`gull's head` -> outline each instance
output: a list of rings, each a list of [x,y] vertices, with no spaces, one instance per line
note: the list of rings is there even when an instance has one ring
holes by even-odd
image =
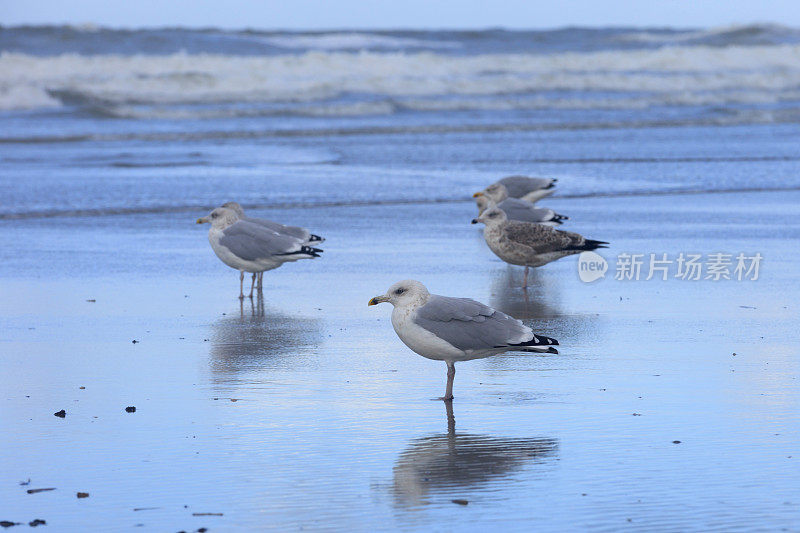
[[[197,219],[197,224],[210,223],[215,228],[224,228],[236,222],[239,218],[235,211],[224,207],[217,207],[209,215]]]
[[[243,209],[239,203],[235,202],[226,202],[221,206],[231,210],[235,212],[239,218],[244,217],[244,213]]]
[[[423,284],[415,280],[403,280],[392,285],[384,295],[374,297],[368,303],[369,306],[385,302],[389,302],[394,306],[422,305],[426,302],[429,296],[429,292]]]
[[[472,220],[472,224],[483,223],[489,226],[499,224],[507,220],[507,216],[504,211],[495,206],[492,206],[485,211],[478,217]]]
[[[496,203],[499,203],[508,198],[508,191],[506,187],[501,183],[494,183],[482,191],[483,196],[484,195]]]
[[[472,195],[475,199],[477,206],[479,210],[479,215],[483,213],[489,208],[494,207],[495,203],[487,196],[483,192],[479,192]]]

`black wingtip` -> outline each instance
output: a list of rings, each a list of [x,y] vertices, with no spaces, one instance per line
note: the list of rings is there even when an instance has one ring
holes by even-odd
[[[558,354],[559,353],[558,350],[552,347],[550,347],[547,352],[548,353],[554,354]]]
[[[309,241],[310,242],[315,242],[324,240],[322,237],[314,234],[310,234]]]
[[[554,188],[557,181],[558,180],[554,178],[550,181],[552,182],[544,189],[550,189]]]

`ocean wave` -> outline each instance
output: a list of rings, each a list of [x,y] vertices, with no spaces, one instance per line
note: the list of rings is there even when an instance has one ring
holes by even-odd
[[[407,49],[414,48],[437,49],[455,49],[462,47],[460,43],[452,41],[441,41],[429,39],[422,39],[364,32],[325,32],[325,33],[269,35],[262,37],[263,41],[278,47],[288,49],[313,50],[344,50]]]
[[[713,104],[778,102],[795,98],[800,87],[800,45],[738,47],[680,46],[656,49],[549,54],[489,54],[458,56],[428,52],[411,53],[349,52],[307,52],[299,55],[243,56],[180,53],[163,56],[137,55],[65,55],[43,57],[7,52],[0,55],[0,110],[19,110],[74,105],[114,116],[138,116],[132,106],[178,106],[234,104],[265,104],[260,113],[284,112],[313,115],[387,114],[399,109],[440,110],[457,107],[496,109],[515,105],[531,107],[553,105],[567,108]],[[199,110],[160,110],[179,118],[203,118]]]
[[[180,204],[158,205],[154,204],[133,207],[111,206],[98,208],[92,207],[80,208],[0,211],[0,221],[52,218],[96,217],[186,213],[208,212],[216,206],[209,204]],[[458,196],[399,198],[388,198],[380,200],[362,200],[285,202],[250,204],[243,206],[248,209],[296,209],[347,208],[367,206],[418,205],[467,203],[473,204],[472,199]],[[705,194],[727,194],[765,192],[792,192],[800,190],[798,187],[754,187],[732,187],[720,189],[710,188],[681,188],[604,191],[589,190],[573,193],[560,193],[558,199],[608,198],[694,195]]]

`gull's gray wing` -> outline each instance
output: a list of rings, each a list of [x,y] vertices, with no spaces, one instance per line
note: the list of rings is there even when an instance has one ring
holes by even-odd
[[[239,220],[222,231],[223,235],[219,242],[237,256],[248,261],[255,261],[261,259],[268,259],[274,256],[289,255],[303,252],[302,243],[295,238],[280,234],[260,225],[243,220]]]
[[[552,178],[544,178],[521,176],[509,176],[498,181],[506,187],[510,197],[519,198],[535,190],[552,188],[557,180]]]
[[[414,323],[439,337],[461,350],[483,350],[508,347],[521,344],[525,345],[536,338],[528,327],[524,326],[522,322],[476,301],[465,298],[456,298],[431,295],[427,303],[418,309],[413,319]]]
[[[587,239],[580,234],[554,229],[546,225],[515,221],[508,221],[503,230],[503,236],[510,242],[530,247],[538,254],[586,250],[593,250],[599,247],[605,247],[606,242]]]
[[[546,208],[538,208],[530,202],[516,198],[508,198],[496,205],[505,212],[509,220],[515,220],[536,223],[556,221],[556,214],[553,210]]]
[[[302,227],[288,226],[270,220],[250,217],[246,217],[244,220],[272,230],[278,233],[299,239],[303,241],[309,240],[310,234],[308,230]]]

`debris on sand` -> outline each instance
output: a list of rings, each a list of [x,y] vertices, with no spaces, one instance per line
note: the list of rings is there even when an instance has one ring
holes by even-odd
[[[674,444],[679,444],[682,442],[679,440],[675,440],[671,442]]]
[[[59,411],[54,413],[54,416],[62,418],[65,418],[66,414],[65,410],[63,409]]]
[[[57,489],[53,487],[51,488],[44,488],[28,489],[27,492],[29,494],[33,494],[43,492],[56,490]]]
[[[96,301],[96,299],[87,299],[86,302],[93,303],[97,302]]]
[[[46,521],[41,519],[34,519],[33,521],[29,522],[29,526],[32,527],[36,527],[40,525],[46,525]]]
[[[21,486],[25,486],[30,484],[32,479],[28,478],[27,481],[20,481],[19,484]]]
[[[456,504],[465,506],[469,504],[468,500],[462,499],[455,499],[451,500],[451,502]]]
[[[21,525],[21,523],[17,523],[9,521],[3,520],[1,521],[0,522],[0,527],[6,528],[18,525]]]
[[[89,497],[90,494],[87,492],[77,492],[76,496],[80,499]]]
[[[134,406],[127,406],[125,409],[125,411],[129,413],[133,413],[136,412],[136,407]]]
[[[192,513],[192,516],[223,516],[223,513]]]
[[[133,341],[132,339],[132,344],[135,344],[141,342],[135,339]]]

